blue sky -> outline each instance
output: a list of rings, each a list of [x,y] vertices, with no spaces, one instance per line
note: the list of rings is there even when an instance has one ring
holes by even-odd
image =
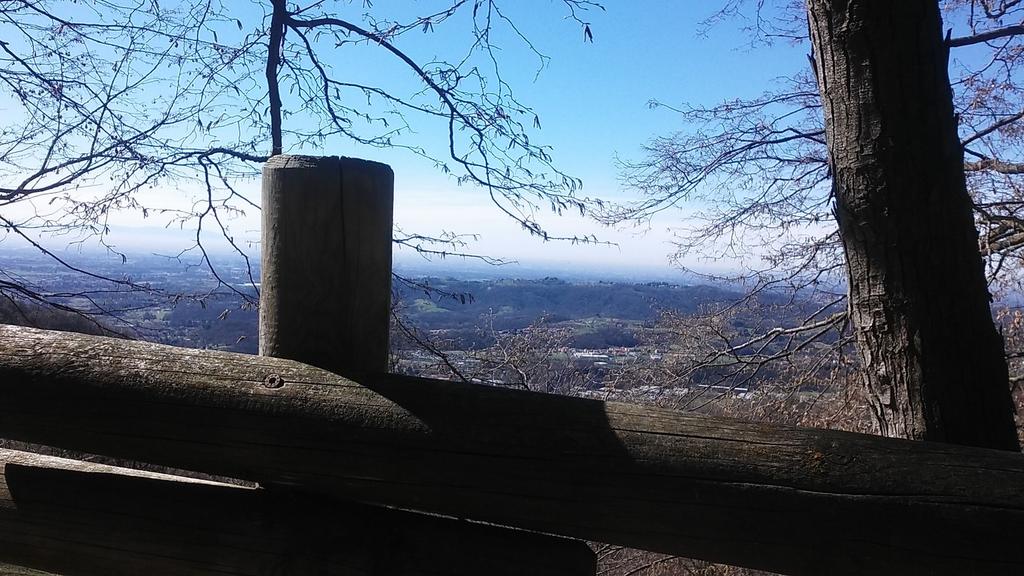
[[[535,139],[553,146],[555,160],[563,170],[584,180],[583,195],[615,200],[626,199],[619,187],[615,156],[637,158],[641,145],[652,136],[669,133],[680,127],[671,111],[648,108],[651,99],[673,104],[685,101],[710,105],[724,99],[753,96],[765,90],[774,79],[807,65],[804,48],[786,44],[752,49],[742,21],[726,21],[701,34],[702,23],[712,12],[712,3],[675,0],[605,3],[606,11],[593,11],[587,15],[594,32],[594,43],[584,42],[581,28],[562,19],[559,3],[534,0],[520,3],[522,29],[551,60],[535,80],[537,62],[530,54],[518,53],[510,69],[517,73],[511,80],[520,97],[535,108],[543,123]],[[616,231],[574,218],[545,218],[543,223],[557,233],[581,230],[618,243],[618,247],[560,245],[528,237],[494,209],[476,191],[454,187],[441,176],[396,157],[396,217],[406,228],[431,230],[431,225],[453,231],[482,234],[476,250],[504,257],[604,264],[610,266],[668,266],[670,228],[686,218],[686,210],[667,213],[648,227]],[[722,267],[729,263],[693,263],[702,267]],[[444,38],[428,35],[422,41],[445,42]]]
[[[591,23],[595,41],[585,43],[582,27],[566,18],[562,3],[555,0],[521,0],[504,5],[523,33],[550,59],[538,75],[539,59],[510,38],[501,38],[504,75],[521,101],[535,109],[544,127],[531,133],[531,140],[552,146],[556,166],[584,181],[583,195],[619,201],[629,199],[620,191],[614,157],[636,158],[643,143],[652,136],[668,134],[680,127],[670,110],[648,108],[652,98],[671,104],[686,102],[710,105],[724,99],[749,97],[764,91],[774,79],[806,66],[805,48],[781,44],[751,50],[743,20],[727,20],[700,34],[717,3],[686,0],[607,1],[604,11],[593,10],[581,16]],[[611,267],[668,266],[670,228],[685,222],[688,209],[667,213],[642,229],[611,230],[586,219],[541,216],[543,224],[555,234],[594,234],[619,246],[576,246],[532,238],[492,206],[482,190],[459,186],[424,161],[401,151],[361,148],[337,140],[323,150],[293,150],[302,153],[349,155],[390,163],[396,172],[396,222],[408,231],[432,235],[443,231],[480,235],[467,250],[521,261],[570,262]],[[418,80],[376,47],[336,51],[331,62],[339,74],[370,78],[391,86],[414,86]],[[130,212],[113,217],[114,233],[110,240],[121,248],[168,251],[188,243],[188,234],[151,233],[146,227],[163,224]],[[454,22],[432,33],[403,37],[398,46],[420,60],[462,53],[467,39]],[[148,205],[186,205],[197,192],[187,186],[176,190],[160,189],[141,199]],[[238,238],[258,238],[258,214],[250,214],[231,225]],[[416,137],[427,146],[444,138],[435,128],[417,125]],[[359,1],[334,3],[349,19],[363,10]],[[249,181],[240,186],[246,194],[258,199],[259,182]],[[238,14],[247,25],[259,25],[260,13]],[[698,267],[722,268],[730,263],[690,262]],[[399,10],[437,4],[428,3],[394,4]],[[374,10],[388,7],[380,0]]]

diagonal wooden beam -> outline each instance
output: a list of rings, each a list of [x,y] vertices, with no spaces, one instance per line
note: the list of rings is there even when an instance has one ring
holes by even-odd
[[[358,576],[385,574],[408,576],[457,576],[543,574],[550,576],[594,574],[594,554],[584,543],[517,531],[356,504],[340,503],[283,491],[244,488],[17,451],[0,449],[0,560],[72,576],[208,576],[277,574],[284,575],[324,574]]]
[[[1007,574],[1024,571],[1024,550],[1017,542],[1024,520],[1024,455],[839,432],[765,425],[690,415],[669,410],[390,375],[343,377],[293,361],[3,326],[0,330],[0,436],[292,487],[308,492],[424,511],[794,574],[935,573]]]

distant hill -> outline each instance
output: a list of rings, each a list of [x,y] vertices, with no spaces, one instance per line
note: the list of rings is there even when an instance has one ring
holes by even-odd
[[[117,335],[104,326],[100,321],[78,314],[29,301],[20,301],[16,302],[6,297],[0,297],[0,324],[6,324],[95,335],[112,336]]]
[[[661,283],[634,284],[613,282],[568,282],[558,279],[472,281],[431,278],[418,281],[435,290],[428,290],[397,283],[394,289],[404,306],[403,314],[423,329],[451,329],[477,325],[482,315],[491,315],[495,329],[502,330],[522,328],[545,316],[550,323],[589,318],[604,318],[643,322],[655,319],[661,310],[670,309],[685,313],[694,312],[702,305],[736,299],[740,293],[706,285],[684,286]]]

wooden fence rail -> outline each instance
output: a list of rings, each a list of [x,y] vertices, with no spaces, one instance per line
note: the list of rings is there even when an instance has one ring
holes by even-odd
[[[251,480],[310,493],[424,511],[793,574],[1003,574],[1024,572],[1024,548],[1018,545],[1024,522],[1024,455],[831,431],[791,428],[688,415],[669,410],[382,374],[346,378],[294,361],[0,326],[0,436]]]
[[[277,574],[315,574],[435,576],[440,572],[459,576],[542,574],[548,576],[585,575],[594,573],[594,555],[584,543],[392,510],[381,510],[358,504],[329,502],[287,492],[243,488],[11,450],[0,449],[0,560],[72,576],[207,576]]]

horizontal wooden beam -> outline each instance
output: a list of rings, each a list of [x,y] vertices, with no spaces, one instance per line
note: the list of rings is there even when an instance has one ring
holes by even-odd
[[[242,488],[10,450],[0,449],[0,560],[71,576],[121,576],[152,575],[211,576],[272,574],[304,576],[310,574],[353,575],[457,576],[543,574],[551,576],[594,575],[594,553],[582,542],[398,511],[374,508],[364,505],[335,503],[282,491]]]
[[[292,361],[0,326],[0,435],[277,485],[300,487],[305,491],[794,574],[867,574],[871,573],[996,574],[1024,573],[1024,548],[1017,542],[1024,518],[1024,455],[839,432],[782,427],[691,415],[663,409],[389,375],[343,377]]]

